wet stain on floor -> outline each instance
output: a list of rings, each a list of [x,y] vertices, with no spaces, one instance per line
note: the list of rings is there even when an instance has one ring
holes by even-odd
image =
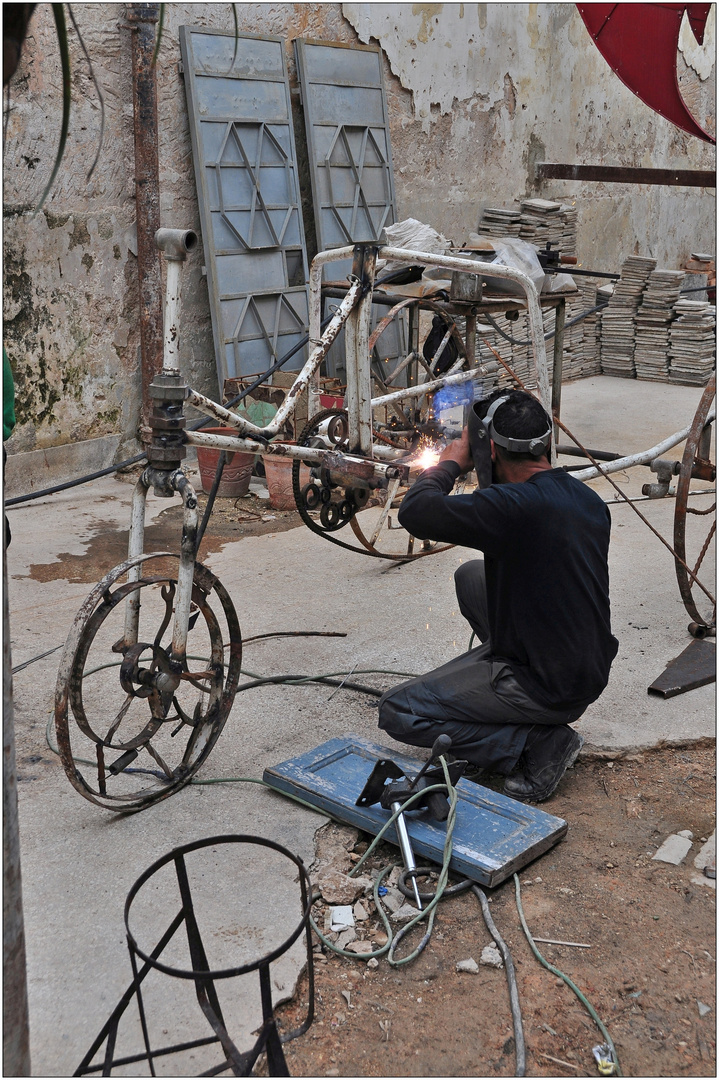
[[[27,576],[41,582],[64,580],[70,583],[97,583],[110,569],[127,559],[128,529],[118,529],[116,522],[97,518],[93,523],[93,536],[86,541],[86,550],[81,554],[61,552],[53,562],[30,564]],[[225,544],[248,537],[288,531],[303,524],[297,511],[278,511],[271,508],[268,501],[253,496],[247,500],[217,499],[199,551],[199,561],[211,553],[222,550]],[[144,552],[162,551],[179,553],[183,510],[179,502],[161,512],[156,522],[145,527]],[[153,572],[169,572],[169,568],[153,561]],[[200,521],[207,500],[199,496]]]

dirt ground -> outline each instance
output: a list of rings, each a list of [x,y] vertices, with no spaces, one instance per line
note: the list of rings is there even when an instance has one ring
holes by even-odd
[[[590,948],[538,944],[547,961],[569,976],[589,999],[613,1038],[624,1076],[715,1076],[715,891],[707,884],[697,884],[693,858],[715,825],[715,761],[713,745],[683,748],[662,749],[612,761],[581,758],[543,808],[569,821],[566,839],[520,873],[523,906],[530,931],[537,937],[588,944]],[[320,951],[315,968],[315,1020],[307,1033],[284,1047],[291,1076],[516,1076],[514,1040],[505,971],[480,965],[478,974],[456,972],[456,963],[470,957],[479,962],[483,947],[491,943],[477,898],[471,892],[441,903],[429,945],[415,961],[397,970],[382,957],[374,971],[362,958],[355,961]],[[573,991],[534,958],[520,924],[511,878],[490,893],[492,918],[514,957],[527,1053],[527,1076],[598,1076],[591,1049],[604,1039]],[[679,867],[651,860],[667,834],[688,829],[694,834],[693,850]],[[304,1013],[308,995],[306,975],[294,1000],[281,1008],[284,1031],[296,1027]],[[375,861],[384,866],[397,852],[388,846]],[[364,850],[368,837],[361,837],[356,849]],[[702,1017],[698,1002],[711,1007]]]

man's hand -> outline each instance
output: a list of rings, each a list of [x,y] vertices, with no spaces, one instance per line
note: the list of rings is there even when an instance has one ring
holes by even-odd
[[[460,438],[452,441],[447,445],[441,453],[439,458],[439,462],[446,461],[454,461],[459,465],[463,473],[469,472],[474,466],[470,449],[468,429],[465,427]]]

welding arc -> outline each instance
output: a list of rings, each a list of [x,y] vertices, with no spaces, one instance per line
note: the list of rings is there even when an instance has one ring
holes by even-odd
[[[716,606],[716,600],[709,590],[701,583],[696,575],[668,542],[637,508],[630,498],[623,492],[621,488],[601,466],[579,440],[557,417],[553,417],[553,421],[579,448],[603,477],[609,481],[625,502],[629,504],[640,519],[671,553],[675,560],[677,565],[682,567],[689,577],[708,598],[712,604]],[[492,351],[497,359],[518,385],[520,389],[535,396],[489,343],[484,338],[483,343]]]

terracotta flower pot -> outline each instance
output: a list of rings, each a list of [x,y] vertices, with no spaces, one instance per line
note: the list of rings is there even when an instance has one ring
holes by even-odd
[[[255,455],[241,452],[226,452],[227,459],[222,471],[220,483],[217,492],[217,497],[236,498],[245,495],[249,489]],[[197,446],[197,456],[203,493],[209,494],[213,484],[221,451],[214,448]],[[202,428],[203,433],[220,435],[237,436],[237,430],[229,427]]]

